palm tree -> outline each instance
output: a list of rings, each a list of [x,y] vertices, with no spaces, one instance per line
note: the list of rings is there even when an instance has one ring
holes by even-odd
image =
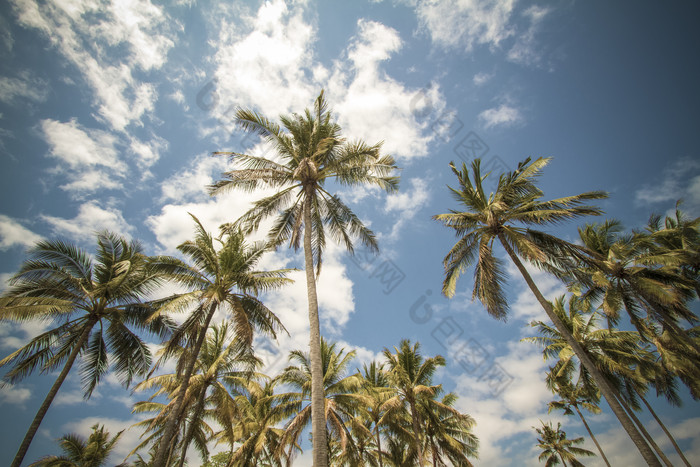
[[[449,188],[464,211],[453,210],[449,213],[436,215],[435,219],[453,229],[460,238],[444,258],[445,274],[443,293],[449,298],[455,294],[457,281],[465,270],[475,263],[473,298],[478,298],[494,318],[506,320],[508,313],[508,305],[503,291],[504,275],[502,261],[493,255],[493,242],[499,241],[550,319],[565,338],[581,361],[589,370],[615,414],[649,465],[660,465],[649,447],[615,397],[612,389],[564,325],[540,291],[522,262],[521,257],[542,267],[559,259],[550,250],[575,251],[575,247],[546,233],[526,228],[532,226],[552,224],[587,215],[598,215],[602,212],[595,207],[585,205],[585,201],[605,198],[608,194],[597,191],[545,201],[541,200],[543,193],[535,184],[536,179],[551,159],[539,158],[533,162],[529,158],[518,164],[517,169],[500,175],[495,192],[486,195],[482,182],[489,174],[482,175],[480,158],[474,160],[470,171],[464,163],[459,171],[451,162],[450,167],[458,179],[459,189]]]
[[[590,384],[583,384],[580,380],[574,385],[571,380],[566,377],[554,378],[552,368],[546,378],[547,384],[551,391],[561,398],[548,403],[548,407],[550,414],[552,410],[563,410],[565,415],[573,415],[574,411],[578,415],[592,440],[596,446],[602,458],[607,466],[611,466],[601,447],[581,411],[581,407],[596,415],[602,412],[598,405],[600,397],[597,391],[593,390]]]
[[[222,423],[230,423],[232,417],[238,415],[236,404],[224,384],[233,381],[247,380],[260,362],[247,346],[240,345],[240,341],[235,340],[230,322],[224,322],[211,328],[200,350],[185,398],[185,410],[180,421],[183,433],[181,442],[177,443],[180,451],[178,466],[183,467],[189,445],[194,443],[204,460],[208,456],[207,441],[214,433],[203,418],[213,418]],[[136,448],[134,452],[152,441],[160,442],[159,437],[162,433],[163,423],[179,390],[180,384],[179,375],[175,373],[154,376],[138,384],[134,389],[138,391],[159,388],[147,401],[136,403],[132,412],[139,413],[157,411],[156,417],[135,424],[155,432]],[[165,394],[171,399],[171,404],[153,403],[153,398]],[[188,351],[182,347],[174,356],[181,358]]]
[[[478,438],[471,432],[476,423],[471,416],[461,413],[453,407],[457,399],[457,395],[453,393],[448,393],[440,400],[436,399],[437,393],[431,397],[421,397],[418,404],[425,427],[427,446],[430,450],[433,461],[433,467],[446,466],[443,457],[447,459],[455,466],[471,467],[473,464],[469,461],[468,457],[478,458]]]
[[[118,441],[123,431],[110,438],[110,433],[97,423],[92,428],[93,432],[90,435],[87,440],[76,434],[68,434],[59,438],[59,444],[64,454],[60,456],[53,455],[44,457],[33,463],[28,467],[98,467],[105,466],[108,457]]]
[[[556,300],[553,307],[554,311],[597,368],[604,376],[605,380],[613,389],[616,399],[636,425],[641,433],[665,464],[671,466],[670,462],[643,425],[637,418],[632,409],[639,409],[634,394],[646,387],[646,381],[641,375],[637,367],[648,358],[649,352],[639,345],[639,338],[637,332],[602,329],[598,326],[598,315],[592,312],[590,302],[574,297],[570,297],[568,313],[564,306],[564,295]],[[540,337],[527,338],[522,340],[534,342],[542,346],[545,359],[557,358],[559,362],[551,369],[552,379],[570,380],[576,368],[575,354],[566,340],[557,329],[537,320],[530,325],[539,329]],[[587,392],[594,393],[598,391],[597,381],[592,379],[587,367],[578,364],[579,378]]]
[[[97,233],[97,250],[94,257],[72,244],[59,240],[38,242],[28,253],[29,257],[10,281],[11,287],[0,299],[0,319],[25,320],[52,319],[55,326],[31,340],[28,344],[0,361],[0,366],[10,364],[14,366],[5,376],[5,381],[12,383],[20,380],[38,368],[44,373],[63,367],[40,407],[23,440],[12,463],[12,467],[19,467],[39,426],[57,393],[79,356],[83,358],[80,369],[85,397],[89,398],[99,381],[110,368],[110,360],[114,361],[112,368],[127,387],[135,376],[147,372],[151,363],[151,355],[148,346],[134,331],[143,330],[164,338],[171,329],[169,320],[163,317],[152,317],[152,307],[141,302],[163,283],[163,272],[142,253],[141,245],[108,232]]]
[[[258,134],[274,148],[276,160],[230,152],[215,152],[229,156],[237,168],[223,174],[225,178],[211,187],[211,194],[217,194],[232,189],[255,190],[261,187],[269,187],[279,190],[273,195],[259,200],[238,222],[248,232],[257,229],[262,220],[271,216],[278,216],[269,236],[270,242],[276,247],[288,241],[297,251],[301,244],[302,234],[308,297],[310,332],[309,348],[312,361],[312,430],[315,441],[313,458],[315,467],[327,467],[323,395],[320,330],[316,289],[316,277],[320,273],[327,232],[353,253],[353,237],[358,237],[369,249],[378,250],[375,236],[340,199],[325,188],[326,181],[334,179],[341,185],[348,186],[371,184],[392,192],[398,189],[398,177],[388,175],[396,168],[393,157],[380,155],[381,143],[371,146],[361,141],[349,142],[342,138],[340,126],[333,120],[322,91],[315,102],[313,112],[307,109],[303,115],[280,116],[284,131],[280,126],[254,111],[239,109],[236,114],[236,120],[244,130]]]
[[[365,420],[367,429],[374,432],[374,437],[376,460],[378,466],[383,467],[382,436],[382,431],[387,429],[388,421],[392,415],[385,405],[388,400],[393,396],[395,392],[390,386],[387,373],[384,369],[384,364],[379,364],[374,360],[368,365],[364,364],[362,372],[358,371],[363,377],[362,393],[367,398],[367,402],[360,410],[359,416]]]
[[[229,421],[229,425],[215,436],[219,442],[226,442],[230,444],[233,451],[229,460],[229,464],[238,466],[255,465],[282,465],[282,458],[289,462],[284,450],[285,430],[277,426],[292,415],[284,395],[275,394],[274,390],[278,380],[267,381],[263,384],[253,379],[249,379],[245,381],[241,380],[236,383],[237,394],[234,398],[234,402],[237,408],[237,417]],[[297,447],[296,443],[291,448]]]
[[[327,423],[326,429],[332,439],[339,442],[340,449],[349,458],[356,455],[352,430],[359,431],[371,438],[371,434],[355,416],[359,406],[366,403],[367,399],[360,393],[363,378],[358,374],[348,374],[348,367],[355,354],[354,350],[346,353],[344,348],[336,350],[336,343],[327,343],[322,337],[321,346],[324,392],[325,419]],[[291,446],[298,443],[303,430],[313,418],[311,401],[310,401],[312,381],[310,354],[297,350],[290,352],[289,360],[297,365],[287,367],[277,378],[280,383],[289,385],[298,392],[285,393],[287,410],[296,414],[286,425],[285,443]],[[312,434],[312,441],[315,446],[319,442]]]
[[[579,236],[585,248],[586,256],[580,257],[578,266],[569,270],[569,285],[575,292],[588,299],[600,302],[602,310],[613,325],[618,323],[620,310],[625,309],[633,323],[644,337],[645,328],[641,322],[647,318],[669,330],[675,338],[688,347],[685,353],[698,365],[700,361],[700,347],[677,322],[681,319],[696,324],[699,318],[688,308],[689,301],[696,297],[695,292],[698,283],[697,276],[692,280],[681,269],[689,258],[686,252],[679,254],[677,250],[659,248],[652,235],[644,232],[624,234],[620,223],[615,220],[607,220],[602,223],[589,224],[579,230]]]
[[[583,437],[572,439],[567,439],[566,432],[561,430],[561,425],[559,422],[555,430],[550,422],[546,423],[542,422],[542,428],[536,428],[534,427],[539,436],[537,446],[543,450],[537,460],[546,460],[546,467],[548,467],[559,464],[560,459],[565,467],[567,466],[567,461],[574,467],[581,467],[584,465],[576,459],[576,456],[595,456],[594,452],[575,446],[583,443]]]
[[[441,385],[432,385],[432,378],[438,367],[445,365],[445,359],[439,355],[425,359],[420,352],[420,343],[411,344],[409,340],[404,339],[400,341],[399,347],[394,347],[394,353],[385,348],[383,352],[388,364],[388,378],[391,385],[396,390],[396,394],[385,405],[391,408],[404,407],[409,415],[413,432],[413,447],[417,455],[418,462],[421,466],[424,460],[422,445],[424,441],[421,416],[418,405],[422,397],[431,397],[441,390]]]
[[[188,350],[178,362],[177,370],[181,377],[181,383],[165,424],[154,462],[157,467],[165,467],[169,448],[185,406],[185,400],[190,380],[208,329],[215,312],[220,309],[230,313],[233,329],[237,338],[245,345],[251,346],[255,330],[276,337],[276,332],[285,329],[279,320],[256,296],[261,292],[277,288],[291,281],[284,277],[289,270],[257,271],[253,269],[269,246],[263,242],[248,245],[241,231],[230,228],[223,228],[220,237],[216,239],[219,248],[215,248],[215,240],[204,228],[197,218],[192,216],[195,222],[195,239],[179,245],[178,250],[192,261],[191,265],[172,257],[160,257],[156,259],[163,268],[169,268],[169,277],[188,287],[191,291],[169,297],[162,302],[159,313],[166,314],[194,308],[185,321],[180,325],[164,348],[162,360],[170,358],[184,348]]]

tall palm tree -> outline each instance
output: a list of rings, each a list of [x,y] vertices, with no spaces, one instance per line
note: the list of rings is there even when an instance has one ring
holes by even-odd
[[[188,349],[178,361],[177,371],[181,376],[181,383],[168,416],[154,461],[156,467],[165,467],[169,448],[185,406],[185,400],[190,380],[212,319],[216,311],[220,309],[229,314],[236,337],[245,345],[251,346],[255,330],[276,337],[276,332],[284,329],[278,318],[256,296],[261,292],[277,288],[290,282],[285,276],[289,270],[255,271],[255,266],[269,247],[264,241],[248,245],[243,234],[238,230],[227,227],[222,229],[220,237],[215,239],[204,228],[196,217],[192,216],[195,222],[195,240],[185,242],[178,247],[179,252],[190,260],[192,264],[170,257],[160,257],[156,259],[161,267],[169,269],[169,276],[191,290],[163,300],[159,309],[160,314],[192,310],[186,319],[177,329],[164,348],[162,359],[168,359],[183,348]]]
[[[248,233],[257,228],[263,219],[274,215],[276,221],[269,235],[270,242],[277,247],[289,241],[290,246],[298,250],[301,245],[303,227],[303,243],[309,311],[310,339],[309,349],[312,361],[313,386],[312,391],[312,431],[315,440],[313,454],[315,467],[327,466],[323,396],[320,332],[316,286],[316,279],[321,270],[322,254],[326,244],[326,232],[353,252],[353,237],[359,237],[360,241],[372,250],[378,250],[375,236],[342,201],[338,196],[327,191],[326,182],[334,179],[339,185],[350,186],[369,184],[390,191],[398,190],[398,177],[389,175],[397,168],[392,156],[380,156],[381,143],[371,146],[361,141],[349,142],[342,137],[340,126],[333,120],[322,91],[315,102],[313,111],[307,109],[303,115],[280,116],[283,128],[252,110],[238,109],[235,120],[246,131],[258,134],[275,149],[273,158],[257,157],[231,152],[218,152],[214,154],[229,155],[237,168],[223,174],[225,178],[211,187],[211,193],[216,194],[233,189],[252,191],[265,186],[279,190],[274,195],[261,199],[238,221]]]
[[[438,355],[434,357],[424,358],[420,352],[420,343],[411,344],[409,340],[405,339],[400,341],[399,347],[394,347],[394,354],[386,347],[383,352],[387,361],[389,382],[397,392],[385,405],[392,408],[404,407],[409,415],[413,432],[413,447],[416,453],[419,465],[424,465],[423,446],[424,440],[421,416],[418,405],[422,397],[430,397],[438,393],[441,389],[441,385],[432,385],[432,378],[438,367],[446,365],[444,357]]]
[[[505,278],[502,262],[493,253],[493,242],[498,240],[551,321],[567,340],[581,361],[589,370],[615,414],[649,465],[660,465],[654,454],[615,397],[613,390],[564,325],[540,291],[520,258],[542,266],[559,259],[550,252],[556,246],[563,250],[574,250],[574,246],[552,236],[527,227],[554,224],[587,215],[600,215],[600,208],[584,205],[586,201],[605,198],[608,194],[598,191],[585,193],[546,201],[542,200],[543,193],[535,183],[542,170],[549,162],[549,158],[528,159],[518,164],[517,169],[500,175],[494,192],[488,194],[484,191],[483,180],[491,174],[481,174],[481,161],[477,158],[472,162],[471,171],[464,163],[460,171],[451,162],[450,166],[459,183],[459,189],[450,188],[461,209],[433,217],[454,230],[459,239],[444,258],[445,274],[442,293],[451,298],[455,293],[458,279],[471,265],[475,264],[473,298],[478,298],[494,318],[506,320],[508,313],[508,305],[503,290]]]
[[[116,445],[123,431],[121,431],[111,438],[110,433],[102,426],[95,424],[92,428],[93,432],[89,436],[87,440],[76,434],[68,434],[59,438],[59,444],[64,454],[60,456],[53,455],[44,457],[33,463],[28,467],[101,467],[106,465],[107,459]]]
[[[54,327],[34,338],[25,346],[0,361],[0,365],[12,365],[12,369],[5,375],[5,380],[13,384],[38,369],[47,372],[62,368],[40,407],[23,440],[12,463],[12,467],[19,467],[40,424],[60,388],[80,355],[81,359],[80,369],[85,397],[89,397],[100,380],[111,367],[127,387],[135,376],[146,373],[151,365],[151,354],[147,345],[135,331],[142,330],[161,337],[166,337],[172,323],[164,317],[152,317],[152,307],[141,302],[163,283],[163,272],[143,254],[141,245],[135,241],[129,241],[113,233],[103,232],[97,234],[97,249],[94,257],[72,244],[59,240],[38,242],[28,253],[29,257],[10,281],[11,287],[0,299],[0,320],[52,320]]]
[[[642,334],[646,330],[641,323],[647,318],[669,330],[672,335],[687,347],[686,353],[696,364],[700,366],[700,347],[679,324],[678,320],[685,320],[692,324],[699,321],[687,304],[696,296],[695,291],[698,284],[697,276],[694,280],[683,273],[681,268],[688,259],[688,255],[674,250],[659,248],[649,233],[643,232],[625,234],[620,223],[615,220],[607,220],[602,223],[589,224],[579,230],[579,236],[587,254],[579,259],[578,267],[567,270],[571,278],[569,284],[572,289],[586,298],[600,302],[602,310],[613,325],[618,323],[620,310],[626,310],[632,323]]]
[[[567,439],[566,432],[561,430],[561,425],[559,422],[556,429],[552,426],[551,422],[546,423],[542,422],[542,428],[533,427],[539,436],[537,446],[543,450],[537,460],[546,460],[546,467],[548,467],[559,464],[559,460],[567,467],[567,460],[572,467],[583,467],[582,463],[576,459],[576,456],[595,456],[594,452],[575,446],[583,443],[583,437],[572,439]]]
[[[430,452],[433,462],[433,467],[446,466],[444,459],[448,459],[454,466],[470,467],[474,465],[469,461],[469,457],[478,458],[478,439],[472,432],[476,423],[472,417],[457,410],[453,407],[457,399],[457,395],[453,393],[446,394],[441,400],[437,400],[437,393],[430,397],[421,397],[418,404],[425,427],[426,439],[426,445]]]
[[[648,351],[639,345],[638,333],[611,329],[603,329],[599,326],[598,314],[592,312],[590,302],[574,297],[570,297],[568,311],[564,307],[564,295],[555,301],[553,308],[555,312],[605,379],[614,392],[616,399],[636,425],[649,444],[666,465],[672,464],[636,416],[632,410],[639,408],[633,395],[647,384],[636,367],[647,358]],[[593,393],[599,391],[598,381],[591,378],[588,368],[576,362],[576,355],[567,341],[558,330],[545,323],[537,321],[530,324],[538,329],[541,336],[522,339],[534,342],[542,346],[545,359],[552,358],[559,359],[551,372],[553,379],[572,379],[572,375],[578,365],[579,377],[587,392]]]
[[[362,372],[358,371],[363,377],[362,393],[367,399],[367,403],[360,408],[359,416],[365,418],[368,431],[373,431],[376,457],[376,462],[379,467],[384,467],[383,462],[382,441],[382,432],[387,429],[388,421],[392,415],[391,411],[387,409],[386,402],[395,394],[395,390],[390,387],[388,376],[384,368],[384,364],[379,364],[374,360],[368,365],[364,363]]]
[[[180,452],[178,466],[183,467],[189,446],[194,443],[204,460],[208,455],[206,441],[213,433],[212,429],[204,422],[204,418],[216,419],[220,422],[230,422],[232,416],[238,415],[236,405],[224,384],[233,381],[246,380],[251,376],[254,368],[261,363],[253,354],[250,348],[242,345],[234,338],[231,325],[226,321],[210,328],[198,356],[185,397],[185,411],[181,421],[183,437],[178,445]],[[177,373],[154,376],[138,384],[134,390],[139,391],[159,388],[147,401],[136,403],[133,412],[138,413],[158,409],[157,417],[142,421],[137,425],[146,427],[148,431],[155,431],[137,449],[153,441],[159,441],[163,421],[166,417],[178,392],[181,383]],[[166,394],[170,398],[171,404],[152,403],[153,398]],[[188,351],[183,348],[174,355],[178,358]]]
[[[226,427],[215,436],[218,441],[230,444],[233,451],[228,464],[237,466],[256,465],[269,465],[279,466],[283,465],[283,460],[289,461],[284,450],[285,430],[277,426],[293,415],[284,395],[273,393],[278,380],[270,380],[262,383],[254,379],[244,380],[240,377],[236,384],[236,394],[233,398],[237,408],[237,417],[229,421],[230,427]],[[291,445],[292,450],[298,445]]]
[[[330,437],[338,442],[341,450],[348,458],[356,455],[352,430],[360,431],[371,438],[371,434],[355,416],[358,406],[366,403],[367,399],[360,392],[362,381],[360,374],[348,374],[348,366],[355,355],[355,351],[346,352],[344,348],[336,350],[336,344],[327,342],[321,338],[321,354],[322,360],[326,429]],[[313,420],[311,396],[312,380],[310,355],[305,352],[296,349],[290,353],[289,360],[297,364],[285,369],[277,378],[280,383],[288,385],[296,391],[285,394],[287,409],[297,414],[285,425],[286,434],[285,444],[291,446],[298,443],[303,430]],[[319,442],[312,434],[312,441],[315,446]]]
[[[600,398],[598,392],[594,390],[589,384],[584,384],[579,380],[575,384],[570,380],[570,376],[554,378],[552,368],[546,377],[547,385],[554,394],[558,395],[560,399],[549,402],[548,407],[550,414],[552,410],[563,410],[565,415],[573,415],[574,411],[579,417],[599,452],[606,465],[610,467],[610,464],[581,410],[583,408],[592,413],[597,414],[601,413],[601,409],[598,405]]]

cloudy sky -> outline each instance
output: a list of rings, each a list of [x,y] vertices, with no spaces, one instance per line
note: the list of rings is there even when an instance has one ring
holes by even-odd
[[[231,124],[236,107],[250,107],[272,118],[309,107],[323,88],[345,135],[372,143],[384,141],[383,151],[393,155],[401,169],[401,192],[389,196],[370,189],[338,191],[379,237],[382,254],[373,257],[361,251],[352,259],[340,247],[328,246],[319,287],[323,335],[358,353],[357,366],[406,338],[421,342],[425,355],[443,354],[448,363],[437,379],[460,396],[458,407],[476,418],[482,466],[537,465],[533,426],[544,420],[562,421],[569,436],[584,436],[584,427],[575,419],[546,413],[550,396],[541,380],[546,367],[537,348],[518,340],[531,333],[528,323],[543,316],[512,267],[508,293],[513,311],[507,323],[492,321],[478,303],[471,303],[469,274],[462,279],[457,297],[449,301],[440,295],[443,256],[454,242],[453,235],[430,218],[453,207],[445,185],[455,183],[447,165],[481,156],[495,172],[514,167],[526,157],[553,156],[540,184],[549,198],[599,189],[611,192],[601,207],[630,227],[641,226],[652,212],[665,213],[682,197],[687,213],[700,216],[700,160],[696,138],[700,100],[698,7],[691,2],[614,2],[495,0],[316,1],[222,2],[126,0],[14,0],[0,3],[0,184],[0,278],[3,285],[23,260],[26,248],[39,239],[60,237],[92,249],[95,230],[110,229],[142,241],[149,253],[174,253],[177,245],[192,236],[191,211],[211,230],[238,218],[261,193],[209,197],[205,190],[227,167],[227,160],[209,155],[218,150],[266,154],[266,148]],[[139,420],[129,412],[133,403],[146,397],[123,389],[113,377],[104,381],[89,401],[84,400],[75,374],[64,385],[27,454],[28,462],[56,450],[54,439],[71,430],[86,435],[94,422],[104,423],[114,434]],[[52,381],[52,375],[38,375],[0,391],[0,464],[7,465]],[[305,347],[308,326],[303,275],[298,272],[295,285],[264,298],[291,333],[277,344],[284,351]],[[682,410],[654,402],[689,458],[700,464],[700,409],[686,395]],[[608,410],[590,421],[613,465],[640,465],[641,459]],[[41,323],[0,324],[0,354],[8,354],[42,329]],[[282,250],[265,258],[264,267],[301,266],[299,254]],[[137,444],[139,431],[126,431],[113,459],[117,463]],[[259,344],[271,374],[284,365],[268,342]],[[558,282],[536,273],[541,289],[551,298],[565,292]],[[573,240],[576,224],[556,231]],[[306,454],[297,465],[309,464]]]

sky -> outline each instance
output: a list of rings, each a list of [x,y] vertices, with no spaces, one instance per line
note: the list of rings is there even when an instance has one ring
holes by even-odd
[[[474,417],[480,444],[478,466],[538,465],[534,427],[542,421],[560,421],[570,438],[587,434],[578,419],[546,411],[552,397],[542,381],[548,366],[537,347],[519,340],[533,333],[528,322],[545,317],[510,264],[507,292],[511,307],[508,322],[495,322],[471,296],[471,274],[464,275],[452,300],[441,297],[442,259],[455,241],[453,234],[430,217],[457,207],[447,191],[456,180],[447,165],[479,157],[496,173],[514,168],[527,157],[552,157],[539,182],[548,199],[593,190],[608,190],[610,198],[599,203],[608,217],[620,219],[628,228],[642,227],[651,213],[670,213],[679,198],[687,215],[700,217],[700,162],[697,141],[700,101],[700,34],[697,3],[483,0],[289,1],[246,2],[117,0],[11,0],[0,4],[0,288],[20,265],[27,249],[39,239],[64,238],[92,252],[96,231],[107,229],[141,241],[149,254],[175,254],[177,245],[193,236],[192,212],[211,231],[243,214],[262,193],[232,192],[212,199],[205,190],[231,165],[212,151],[234,151],[266,156],[270,149],[238,129],[231,120],[236,107],[251,108],[271,118],[305,110],[323,90],[346,137],[383,143],[382,153],[394,155],[400,169],[401,191],[388,195],[374,189],[333,187],[379,238],[379,256],[361,250],[352,258],[340,246],[328,245],[318,286],[323,336],[357,352],[356,366],[378,358],[404,338],[420,342],[424,356],[443,355],[447,362],[435,380],[459,395],[458,408]],[[58,451],[55,440],[69,431],[87,435],[95,422],[103,423],[113,433],[126,429],[111,459],[116,465],[138,442],[139,430],[127,428],[141,418],[131,414],[132,404],[148,396],[123,388],[115,377],[106,377],[90,399],[84,401],[77,373],[66,380],[30,448],[25,463]],[[270,375],[285,366],[288,350],[308,348],[308,324],[304,275],[294,272],[295,284],[262,297],[290,332],[276,343],[258,339],[257,345]],[[0,390],[0,464],[7,466],[56,374],[37,375]],[[700,464],[700,409],[683,388],[684,407],[675,409],[660,399],[652,402],[692,463]],[[640,465],[644,463],[606,405],[603,414],[588,418],[612,465]],[[0,323],[0,355],[9,354],[43,329],[44,323]],[[301,253],[283,249],[265,256],[260,268],[303,267]],[[566,293],[562,284],[533,269],[538,285],[549,299]],[[581,220],[549,231],[574,241]],[[680,462],[658,427],[648,426],[674,463]],[[308,448],[294,465],[311,465]],[[597,457],[586,465],[604,465]]]

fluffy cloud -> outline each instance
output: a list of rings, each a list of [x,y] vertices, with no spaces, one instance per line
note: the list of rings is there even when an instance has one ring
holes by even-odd
[[[418,2],[416,10],[421,26],[428,31],[433,41],[440,45],[451,47],[461,46],[467,51],[471,51],[475,45],[487,45],[491,47],[498,47],[502,41],[514,34],[513,28],[509,23],[515,4],[515,0],[428,0]]]
[[[5,404],[9,404],[22,406],[26,401],[30,399],[31,395],[31,391],[29,389],[20,387],[10,384],[5,384],[5,385],[0,392],[0,405]]]
[[[42,237],[23,226],[18,221],[0,213],[0,250],[6,250],[15,246],[19,246],[30,247],[38,241],[42,239]]]
[[[497,126],[509,126],[521,122],[523,118],[520,111],[516,108],[506,104],[502,104],[499,106],[485,110],[479,114],[478,118],[483,122],[484,128],[491,128]]]
[[[255,15],[243,17],[243,24],[238,27],[230,27],[240,16],[239,6],[231,5],[229,11],[217,11],[214,20],[219,33],[213,44],[216,51],[214,55],[217,99],[216,108],[211,109],[219,119],[229,120],[228,115],[234,107],[254,107],[268,117],[276,119],[278,115],[300,110],[310,106],[321,88],[321,84],[313,79],[313,43],[315,39],[314,28],[303,19],[303,6],[295,5],[290,7],[282,0],[263,3]]]
[[[13,5],[20,24],[26,27],[41,30],[62,55],[79,70],[94,93],[99,115],[116,130],[123,131],[130,124],[141,124],[140,120],[145,113],[152,111],[157,95],[153,84],[139,81],[133,77],[132,70],[136,68],[147,71],[161,67],[167,58],[167,52],[174,44],[170,31],[172,21],[165,17],[161,7],[156,6],[147,0],[135,0],[120,2],[95,2],[69,3],[49,2],[40,4],[31,0],[14,0]],[[106,56],[113,57],[122,46],[126,52],[117,61],[107,61]]]
[[[389,239],[396,240],[407,222],[411,220],[429,201],[430,195],[426,180],[418,178],[413,178],[408,181],[410,188],[405,188],[399,193],[393,193],[388,195],[386,199],[385,212],[389,213],[394,212],[398,213],[398,220],[393,224]]]
[[[91,242],[94,233],[103,230],[107,230],[128,236],[134,231],[133,227],[126,222],[120,210],[113,207],[102,207],[97,201],[90,201],[80,205],[78,213],[73,219],[66,219],[53,216],[45,215],[40,216],[42,220],[48,223],[52,228],[54,233],[65,236],[80,241]]]
[[[54,173],[65,174],[69,181],[60,187],[75,194],[94,192],[99,189],[111,189],[118,188],[127,171],[127,166],[119,157],[119,153],[116,148],[117,140],[115,136],[107,132],[94,129],[87,129],[78,124],[74,119],[66,122],[47,119],[41,121],[41,129],[44,137],[49,146],[49,156],[59,160],[60,165],[53,169]]]
[[[444,107],[444,99],[436,85],[427,90],[410,89],[388,76],[381,68],[380,64],[400,49],[402,42],[396,30],[376,22],[361,19],[358,23],[358,33],[353,39],[348,49],[349,68],[341,62],[337,62],[328,87],[331,98],[337,103],[334,107],[339,116],[339,122],[350,138],[360,138],[371,144],[384,140],[383,151],[404,160],[427,155],[428,145],[437,136],[420,117],[425,113],[439,113]]]

